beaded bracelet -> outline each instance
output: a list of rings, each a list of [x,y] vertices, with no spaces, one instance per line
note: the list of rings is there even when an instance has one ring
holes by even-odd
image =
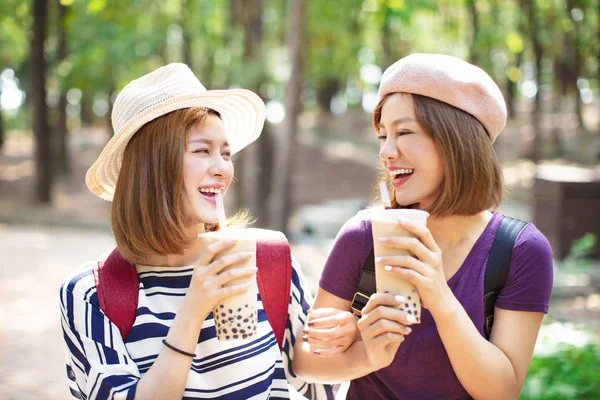
[[[189,357],[195,358],[197,354],[193,353],[187,352],[179,349],[173,346],[166,341],[166,339],[163,339],[162,342],[166,347],[176,352]]]

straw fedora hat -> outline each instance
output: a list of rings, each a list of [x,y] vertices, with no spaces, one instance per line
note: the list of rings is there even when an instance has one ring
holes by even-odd
[[[157,118],[176,110],[188,108],[209,108],[219,112],[224,123],[232,153],[238,152],[260,136],[265,121],[266,111],[264,103],[258,95],[245,89],[207,90],[196,77],[187,65],[179,63],[173,63],[162,67],[127,84],[118,95],[114,105],[111,117],[114,135],[104,148],[96,162],[91,166],[86,175],[86,185],[95,194],[105,200],[112,201],[126,146],[134,134],[145,124]]]

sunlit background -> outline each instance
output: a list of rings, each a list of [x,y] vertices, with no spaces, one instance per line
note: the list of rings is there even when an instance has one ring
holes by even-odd
[[[379,81],[387,65],[412,52],[439,52],[464,58],[484,68],[496,81],[505,95],[510,114],[508,124],[495,145],[510,191],[500,211],[535,223],[549,239],[555,255],[555,286],[550,314],[546,318],[521,399],[600,399],[600,105],[600,0],[219,0],[109,1],[103,0],[0,0],[0,260],[0,302],[0,399],[64,399],[67,395],[56,295],[61,281],[69,271],[114,245],[109,225],[109,204],[86,191],[84,174],[111,136],[110,113],[117,93],[127,82],[169,62],[186,62],[208,89],[243,87],[257,92],[267,104],[267,121],[261,139],[234,157],[237,180],[226,200],[229,215],[244,207],[256,218],[256,226],[285,231],[302,266],[310,289],[314,292],[324,260],[338,229],[350,217],[370,203],[378,173],[377,142],[370,123]]]

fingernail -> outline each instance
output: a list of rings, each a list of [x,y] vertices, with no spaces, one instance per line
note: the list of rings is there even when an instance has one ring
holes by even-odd
[[[302,332],[305,334],[308,334],[308,331],[305,327]]]
[[[302,338],[303,341],[308,341],[308,337],[309,339],[308,335],[303,335]]]
[[[393,298],[397,301],[400,302],[404,302],[406,300],[404,296],[398,295],[397,295]]]
[[[242,252],[242,255],[245,257],[250,257],[254,255],[256,253],[252,252]]]
[[[383,268],[387,271],[392,271],[393,267],[389,265],[387,265]]]
[[[309,321],[307,325],[310,327],[313,327],[314,326],[314,322],[311,321],[310,323]]]
[[[411,323],[413,323],[417,322],[415,317],[412,315],[408,315],[407,317],[407,321]]]
[[[407,334],[411,333],[412,331],[413,330],[409,327],[406,327],[406,330]]]
[[[377,240],[381,243],[386,243],[388,240],[388,238],[386,237],[382,237]]]
[[[322,350],[315,350],[313,353],[317,355],[321,355]]]
[[[383,258],[381,257],[376,257],[375,259],[375,263],[376,261],[377,263],[382,261]]]

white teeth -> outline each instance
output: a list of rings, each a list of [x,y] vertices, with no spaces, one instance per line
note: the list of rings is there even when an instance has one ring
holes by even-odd
[[[414,169],[398,169],[390,171],[390,175],[393,177],[400,175],[406,174],[410,174],[414,172]]]
[[[208,188],[200,188],[198,189],[200,192],[211,193],[219,193],[223,190],[222,189]]]

